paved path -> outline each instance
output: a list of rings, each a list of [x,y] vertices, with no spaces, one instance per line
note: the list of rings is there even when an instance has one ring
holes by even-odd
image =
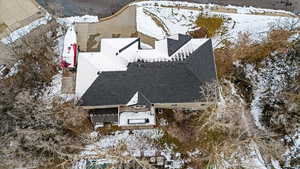
[[[111,15],[120,9],[127,4],[135,0],[37,0],[37,2],[54,14],[61,16],[65,16],[82,15],[88,14],[93,15],[97,15],[101,17],[106,17]],[[186,1],[200,3],[213,3],[223,5],[227,5],[229,4],[241,6],[251,6],[264,8],[277,9],[281,9],[293,11],[300,12],[300,0],[184,0]]]

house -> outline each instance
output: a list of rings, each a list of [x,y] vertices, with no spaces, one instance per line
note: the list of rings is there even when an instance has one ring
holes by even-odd
[[[155,48],[148,48],[137,38],[109,38],[101,40],[100,52],[79,52],[76,80],[76,88],[75,92],[78,99],[77,105],[85,109],[89,110],[93,124],[100,127],[108,123],[120,126],[154,126],[156,123],[155,110],[158,108],[177,108],[198,110],[204,108],[213,102],[205,100],[200,91],[200,86],[205,83],[216,80],[216,71],[214,58],[212,48],[212,43],[210,39],[192,39],[190,36],[179,34],[155,42]]]

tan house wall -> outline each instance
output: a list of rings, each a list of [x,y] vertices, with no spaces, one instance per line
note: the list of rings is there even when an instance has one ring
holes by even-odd
[[[156,39],[150,36],[144,34],[140,32],[138,32],[138,37],[140,38],[141,42],[145,43],[153,47],[154,49],[155,45],[155,41],[159,40],[157,39]]]
[[[83,51],[92,51],[96,49],[100,46],[100,42],[101,38],[124,37],[137,37],[136,14],[136,6],[127,6],[122,9],[112,16],[106,18],[100,19],[100,23],[82,23],[76,24],[76,28],[78,39],[78,45],[80,46],[80,50]]]
[[[120,105],[107,105],[103,106],[79,106],[82,107],[84,109],[88,110],[93,109],[97,109],[112,108],[119,108]]]

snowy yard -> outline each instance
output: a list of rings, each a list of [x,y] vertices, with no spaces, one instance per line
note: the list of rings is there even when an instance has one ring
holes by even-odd
[[[159,156],[164,157],[165,161],[168,161],[168,165],[166,162],[164,166],[169,166],[170,169],[179,169],[184,163],[179,153],[174,152],[169,145],[165,145],[161,147],[156,143],[164,134],[162,130],[158,129],[142,129],[144,130],[139,130],[127,131],[129,130],[115,132],[111,135],[101,135],[96,132],[91,133],[91,138],[96,139],[95,143],[86,146],[84,151],[80,155],[82,160],[80,160],[74,165],[73,169],[85,169],[86,165],[86,160],[91,160],[95,158],[95,157],[100,158],[102,163],[112,163],[117,160],[126,161],[135,160],[139,161],[141,157],[145,158],[148,157]]]
[[[286,11],[282,11],[249,7],[226,6],[225,8],[233,9],[237,12],[227,12],[212,10],[219,5],[208,4],[210,5],[182,2],[174,2],[165,1],[153,2],[144,2],[136,3],[137,7],[137,30],[145,34],[156,38],[161,39],[169,35],[180,33],[184,34],[195,28],[194,22],[199,14],[203,13],[211,15],[220,15],[231,20],[228,24],[229,31],[227,37],[234,42],[237,38],[240,32],[246,32],[250,33],[252,38],[256,40],[261,40],[272,25],[286,22],[287,21],[295,21],[299,19],[291,16],[295,15]],[[220,40],[220,37],[214,37],[213,40],[216,44]],[[279,13],[284,16],[275,16],[271,13]],[[266,15],[267,12],[270,15]]]

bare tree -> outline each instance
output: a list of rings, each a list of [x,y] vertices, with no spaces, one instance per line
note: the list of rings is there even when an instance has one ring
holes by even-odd
[[[259,166],[250,166],[251,160],[258,159],[262,159],[262,164],[268,166],[272,158],[281,160],[281,156],[284,150],[281,142],[275,139],[276,135],[270,132],[264,132],[257,129],[254,123],[248,107],[246,103],[239,93],[235,86],[229,80],[221,80],[221,84],[208,84],[201,87],[205,97],[209,100],[219,100],[218,104],[213,104],[204,111],[200,112],[198,118],[198,123],[195,127],[199,130],[196,133],[198,142],[196,147],[204,154],[200,157],[195,159],[197,164],[202,167],[207,166],[215,168],[237,168],[241,167],[248,168],[255,168]],[[217,85],[220,89],[220,97],[218,98],[214,93]],[[258,151],[256,155],[252,155],[254,151]],[[245,162],[246,158],[250,162],[249,164]]]
[[[54,22],[38,28],[24,38],[12,44],[11,46],[20,63],[16,69],[19,70],[0,80],[0,111],[1,115],[0,124],[2,126],[0,130],[0,165],[7,169],[24,167],[35,168],[45,168],[53,166],[49,168],[61,168],[64,166],[56,166],[59,162],[72,160],[82,147],[82,140],[75,128],[83,128],[80,122],[86,120],[81,112],[73,107],[69,104],[62,104],[58,102],[50,103],[45,103],[42,98],[45,87],[49,86],[52,81],[52,77],[58,73],[59,67],[57,63],[57,55],[54,51],[55,43],[57,36],[56,28],[59,26]],[[75,125],[69,117],[78,117]]]

